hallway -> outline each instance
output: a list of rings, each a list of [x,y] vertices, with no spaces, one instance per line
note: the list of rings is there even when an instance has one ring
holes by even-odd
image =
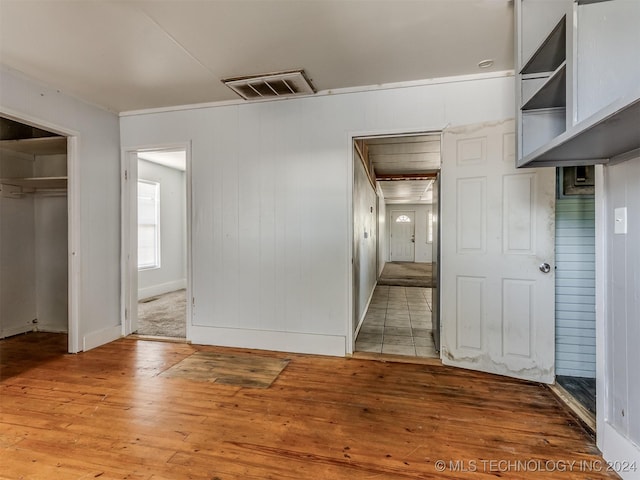
[[[375,289],[371,302],[356,340],[356,352],[365,352],[434,358],[438,357],[434,344],[432,333],[432,288],[378,285]]]

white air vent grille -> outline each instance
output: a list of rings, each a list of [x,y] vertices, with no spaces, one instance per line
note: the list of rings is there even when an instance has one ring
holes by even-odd
[[[303,70],[296,70],[283,72],[250,76],[223,79],[222,81],[244,99],[251,100],[308,95],[315,93],[315,90],[306,76]]]

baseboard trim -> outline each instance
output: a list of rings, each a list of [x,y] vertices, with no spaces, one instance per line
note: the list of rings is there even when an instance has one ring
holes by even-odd
[[[359,320],[356,328],[354,334],[354,343],[358,335],[366,317],[366,315],[370,306],[376,288],[378,284],[376,280],[365,307]]]
[[[24,324],[26,325],[21,325],[13,327],[2,329],[0,332],[0,339],[31,332],[36,330],[35,326],[31,324]]]
[[[121,337],[122,335],[122,328],[120,324],[115,326],[109,327],[98,331],[90,333],[84,336],[82,342],[83,346],[82,350],[87,351],[113,341]]]
[[[159,295],[163,295],[163,294],[186,288],[187,284],[186,278],[164,283],[150,286],[138,289],[138,299],[140,300]]]
[[[605,421],[603,431],[598,431],[598,437],[602,436],[603,455],[608,467],[614,471],[624,480],[640,480],[640,446],[636,445],[629,439],[616,430],[612,425]]]
[[[194,325],[191,329],[191,343],[196,344],[264,350],[309,354],[345,357],[346,353],[346,342],[344,336],[338,336],[262,330],[240,329],[198,326]]]
[[[54,333],[64,333],[64,334],[68,333],[68,329],[65,325],[65,327],[63,327],[52,325],[42,324],[38,324],[37,327],[37,331],[39,332]]]

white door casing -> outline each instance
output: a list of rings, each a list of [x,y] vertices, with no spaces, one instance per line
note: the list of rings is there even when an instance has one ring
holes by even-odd
[[[192,272],[193,268],[191,248],[192,243],[191,222],[192,209],[191,192],[191,147],[189,143],[171,144],[123,149],[121,167],[122,171],[121,216],[121,264],[122,268],[121,279],[121,294],[122,298],[121,313],[121,323],[122,335],[126,336],[138,330],[138,197],[137,193],[138,173],[138,152],[153,151],[167,151],[184,150],[186,159],[185,181],[186,185],[186,254],[187,258],[186,269],[186,338],[190,340],[191,330],[191,321],[195,303],[192,291]]]
[[[404,211],[392,210],[390,217],[390,261],[400,261],[413,262],[415,258],[415,212],[411,211]]]
[[[554,382],[555,344],[555,278],[553,265],[555,229],[555,168],[515,169],[514,121],[508,121],[451,128],[444,131],[441,193],[443,230],[441,284],[442,360],[445,364],[548,383]],[[546,263],[550,266],[548,273],[543,273],[539,266]]]

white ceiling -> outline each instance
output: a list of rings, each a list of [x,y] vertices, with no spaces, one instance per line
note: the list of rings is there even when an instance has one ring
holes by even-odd
[[[186,170],[186,150],[156,150],[154,151],[139,151],[137,154],[138,158],[144,160],[178,170],[182,171]]]
[[[317,90],[324,91],[513,69],[513,33],[512,0],[203,0],[199,1],[71,0],[0,0],[0,62],[67,93],[116,112],[159,107],[234,100],[240,98],[220,82],[221,78],[300,68],[304,68]],[[481,71],[477,63],[487,58],[495,60],[492,67]]]

